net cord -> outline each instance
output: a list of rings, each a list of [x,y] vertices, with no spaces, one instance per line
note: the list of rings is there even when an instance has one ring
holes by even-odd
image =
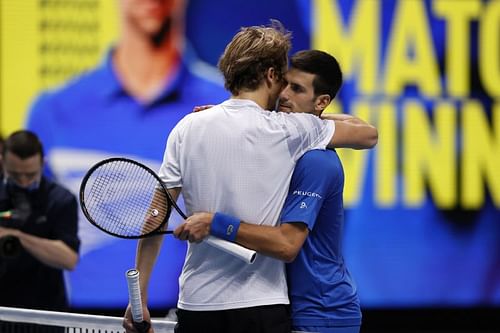
[[[118,317],[61,312],[4,307],[0,307],[0,320],[4,321],[13,322],[30,323],[34,324],[87,329],[106,330],[115,330],[125,332],[122,326],[123,318]],[[176,322],[158,319],[152,319],[152,325],[156,333],[173,333]]]

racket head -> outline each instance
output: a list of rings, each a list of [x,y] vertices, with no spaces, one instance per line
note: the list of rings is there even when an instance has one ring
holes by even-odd
[[[113,157],[99,162],[90,168],[81,182],[79,197],[82,211],[89,222],[104,232],[117,237],[131,239],[136,239],[162,233],[172,233],[166,229],[174,203],[161,179],[148,167],[136,161],[121,157]]]

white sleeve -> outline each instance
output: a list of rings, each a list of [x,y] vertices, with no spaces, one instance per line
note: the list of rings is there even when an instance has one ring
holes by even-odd
[[[325,120],[313,115],[304,113],[282,113],[284,116],[285,129],[287,132],[287,143],[290,154],[296,162],[306,151],[317,149],[321,149],[324,150],[330,142],[335,132],[335,122],[331,120]]]
[[[185,122],[185,117],[173,128],[168,137],[164,154],[163,161],[158,174],[161,179],[165,184],[167,188],[182,187],[181,162],[181,153],[182,135]]]

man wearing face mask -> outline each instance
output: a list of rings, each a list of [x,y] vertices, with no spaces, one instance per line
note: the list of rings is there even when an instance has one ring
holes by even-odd
[[[78,254],[80,242],[77,235],[77,200],[68,190],[42,176],[43,162],[43,147],[37,136],[30,131],[20,130],[7,137],[1,157],[3,168],[3,178],[0,182],[0,306],[4,306],[62,311],[69,309],[63,275],[63,270],[72,270],[78,262]]]

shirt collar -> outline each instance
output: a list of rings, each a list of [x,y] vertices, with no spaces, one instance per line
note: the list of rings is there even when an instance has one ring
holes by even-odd
[[[124,88],[114,68],[112,60],[114,48],[110,48],[107,52],[100,66],[104,75],[104,79],[107,83],[106,85],[102,86],[99,93],[100,93],[103,99],[111,99],[124,94],[130,96]],[[184,60],[183,58],[179,66],[179,67],[172,76],[168,84],[166,84],[156,98],[155,98],[146,104],[151,105],[165,101],[175,99],[179,96],[181,79],[185,76],[186,68],[184,64]]]
[[[260,109],[263,110],[262,107],[252,100],[248,99],[238,99],[232,98],[223,102],[222,105],[233,107],[255,107]]]

